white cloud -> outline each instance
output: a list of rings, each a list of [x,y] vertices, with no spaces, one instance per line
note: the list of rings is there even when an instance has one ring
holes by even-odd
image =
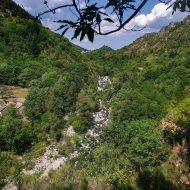
[[[140,32],[143,34],[141,35],[152,32],[157,32],[163,27],[168,25],[172,22],[178,22],[184,19],[188,14],[189,13],[175,12],[176,13],[172,14],[172,8],[168,9],[168,5],[166,5],[162,3],[159,3],[154,6],[149,14],[140,14],[133,19],[129,24],[127,24],[125,28],[128,29],[144,29]],[[125,30],[121,30],[121,31],[111,34],[113,36],[119,36],[123,35],[127,33]],[[146,27],[145,29],[142,28]]]
[[[146,27],[153,30],[158,30],[164,26],[165,26],[172,22],[176,22],[181,20],[187,16],[187,13],[176,12],[176,13],[172,15],[172,8],[168,9],[168,5],[166,5],[162,3],[158,3],[158,4],[154,6],[150,13],[145,15],[146,14],[141,14],[137,16],[134,20],[129,23],[127,27],[129,28],[133,28],[134,27],[139,28]]]

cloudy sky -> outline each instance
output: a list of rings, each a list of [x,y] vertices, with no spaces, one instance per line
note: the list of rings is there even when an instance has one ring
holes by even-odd
[[[143,30],[136,32],[122,30],[117,33],[112,34],[108,36],[96,36],[94,42],[92,43],[85,40],[81,42],[78,40],[72,40],[72,42],[85,48],[90,49],[95,49],[105,45],[109,46],[115,49],[120,48],[129,44],[139,37],[147,33],[154,32],[158,32],[162,27],[167,25],[172,22],[180,21],[188,15],[185,13],[180,13],[178,12],[172,15],[172,9],[166,9],[169,7],[157,1],[159,0],[150,0],[147,4],[142,10],[136,17],[133,21],[128,24],[127,28],[133,28],[135,25],[135,28],[141,28],[146,27]],[[58,25],[52,21],[59,19],[72,19],[73,15],[69,10],[60,9],[54,14],[48,14],[42,17],[42,22],[44,26],[49,27],[54,32],[58,27]],[[35,16],[47,9],[45,5],[43,4],[43,0],[13,0],[17,3],[26,9],[30,13]],[[47,0],[50,7],[52,8],[63,4],[72,0]],[[104,23],[102,27],[103,31],[108,31],[115,27],[109,23]],[[67,33],[65,37],[71,38],[72,33]],[[98,0],[98,2],[103,3],[106,1],[104,0]],[[79,0],[81,1],[81,6],[83,6],[83,0]]]

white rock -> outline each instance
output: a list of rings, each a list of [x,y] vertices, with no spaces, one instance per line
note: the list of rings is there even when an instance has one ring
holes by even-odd
[[[108,76],[100,76],[98,81],[98,85],[97,90],[100,91],[104,90],[107,85],[111,84],[111,82]]]
[[[66,135],[71,137],[75,135],[76,134],[72,126],[70,125],[66,131],[65,132]]]
[[[46,152],[39,158],[36,160],[36,164],[32,170],[26,172],[31,175],[35,173],[43,172],[42,176],[41,177],[47,176],[50,170],[54,170],[58,169],[61,165],[63,165],[67,158],[63,156],[61,156],[58,152],[57,147],[56,149],[53,145],[46,148]]]
[[[11,184],[7,184],[4,188],[3,186],[2,190],[18,190],[17,185],[16,187],[13,183],[9,183]]]

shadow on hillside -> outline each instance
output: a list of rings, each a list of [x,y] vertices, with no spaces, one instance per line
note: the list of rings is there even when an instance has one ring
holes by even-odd
[[[139,173],[137,181],[138,187],[143,190],[183,190],[172,183],[172,182],[165,178],[165,177],[161,171],[157,170],[153,172],[149,171],[147,171],[139,172]]]

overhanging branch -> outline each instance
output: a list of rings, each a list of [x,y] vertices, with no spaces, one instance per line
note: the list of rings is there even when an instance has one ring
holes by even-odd
[[[121,24],[120,23],[120,27],[119,25],[118,28],[114,30],[110,31],[106,33],[98,33],[101,35],[109,35],[109,34],[117,32],[124,28],[126,24],[128,24],[140,11],[148,1],[149,0],[143,0],[143,1],[133,14],[125,21]]]

